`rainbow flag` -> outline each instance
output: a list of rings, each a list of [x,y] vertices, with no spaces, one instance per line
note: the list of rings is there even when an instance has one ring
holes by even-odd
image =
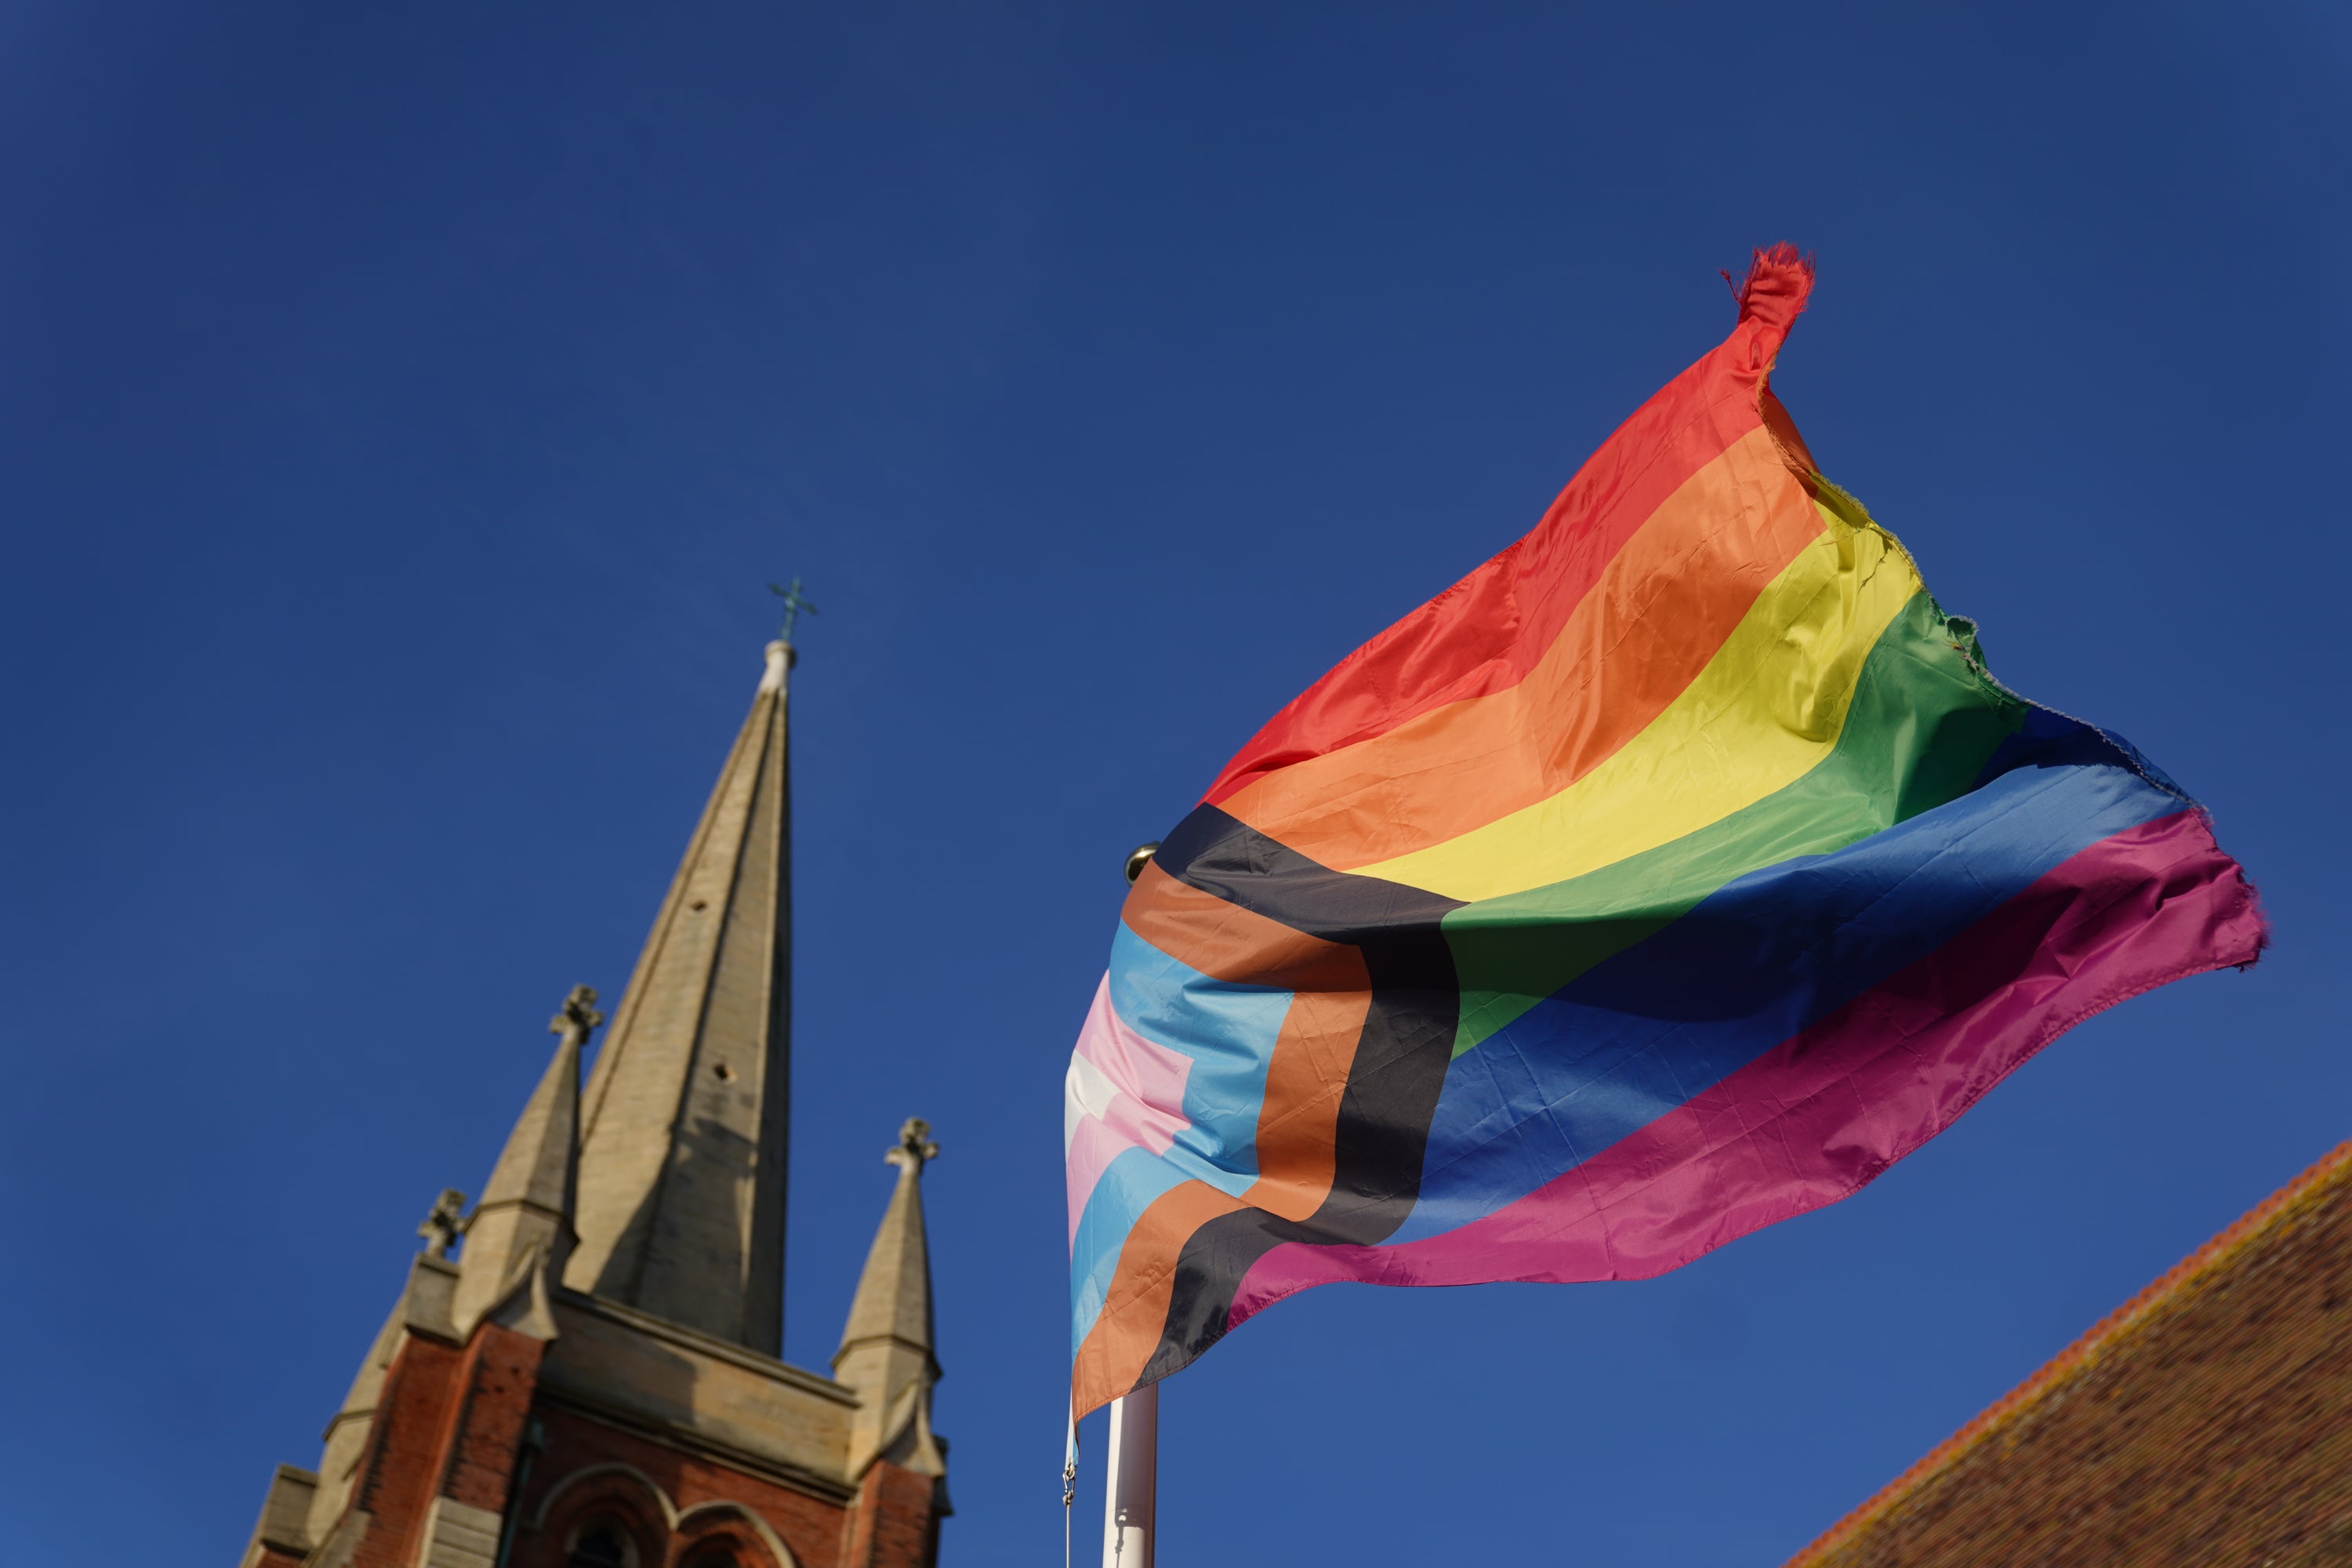
[[[1818,470],[1767,380],[1813,275],[1788,247],[1756,255],[1731,336],[1641,407],[1580,470],[1533,531],[1353,653],[1276,716],[1228,764],[1135,883],[1067,1076],[1066,1121],[1076,1415],[1176,1371],[1272,1301],[1328,1281],[1416,1285],[1647,1279],[1759,1227],[1846,1196],[1937,1132],[2060,1031],[2167,980],[2256,959],[2266,931],[2253,892],[2194,800],[2119,737],[2020,699],[1990,676],[1972,624],[1941,610],[1902,546]]]

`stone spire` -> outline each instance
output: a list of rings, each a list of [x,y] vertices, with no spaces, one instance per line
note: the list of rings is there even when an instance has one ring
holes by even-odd
[[[563,1277],[568,1285],[773,1356],[780,1355],[789,1098],[790,867],[786,678],[793,655],[789,643],[774,641],[752,705],[655,922],[591,1076],[584,1099],[576,1218],[578,1243]]]
[[[934,1355],[929,1268],[920,1186],[921,1169],[940,1152],[925,1121],[912,1118],[903,1125],[898,1142],[884,1156],[900,1173],[866,1263],[834,1364],[835,1380],[857,1392],[862,1405],[852,1425],[848,1473],[856,1477],[878,1456],[922,1475],[944,1476],[944,1458],[930,1428],[930,1391],[940,1373]]]
[[[472,1214],[465,1222],[463,1254],[451,1313],[459,1333],[469,1333],[475,1322],[541,1275],[560,1278],[574,1244],[580,1114],[580,1064],[585,1041],[603,1020],[593,989],[583,984],[572,989],[548,1026],[560,1039],[553,1058],[513,1129]],[[543,1279],[534,1289],[543,1295]]]

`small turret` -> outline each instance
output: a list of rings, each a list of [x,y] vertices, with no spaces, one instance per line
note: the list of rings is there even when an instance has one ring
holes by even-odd
[[[593,988],[575,985],[549,1026],[560,1043],[541,1080],[521,1113],[464,1229],[464,1246],[452,1308],[453,1325],[463,1339],[481,1318],[529,1291],[515,1326],[545,1341],[555,1336],[546,1300],[550,1280],[560,1279],[575,1241],[573,1224],[577,1191],[581,1058],[586,1040],[603,1020]]]
[[[866,1263],[833,1366],[836,1381],[856,1391],[862,1402],[851,1431],[848,1475],[858,1477],[878,1458],[919,1474],[944,1477],[944,1454],[930,1426],[930,1394],[940,1372],[934,1355],[929,1268],[920,1185],[922,1169],[939,1152],[925,1121],[909,1119],[885,1160],[899,1168],[897,1184]]]

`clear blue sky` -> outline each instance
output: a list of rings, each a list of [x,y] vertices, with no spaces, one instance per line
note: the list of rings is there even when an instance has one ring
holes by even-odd
[[[1948,608],[1980,618],[1994,668],[2028,695],[2123,730],[2204,798],[2267,897],[2278,942],[2259,971],[2181,984],[2081,1027],[1873,1189],[1648,1285],[1311,1293],[1264,1315],[1167,1387],[1163,1552],[1171,1564],[1486,1560],[1693,1566],[1776,1563],[2170,1263],[2352,1131],[2345,1011],[2344,494],[2352,32],[2335,5],[929,6],[17,4],[0,30],[0,527],[5,527],[0,1178],[14,1195],[0,1323],[0,1504],[16,1560],[229,1563],[278,1461],[308,1464],[441,1186],[476,1187],[550,1049],[543,1021],[574,981],[616,993],[758,676],[772,579],[803,574],[818,604],[795,684],[800,1005],[787,1353],[823,1364],[891,1173],[878,1158],[904,1115],[929,1116],[946,1152],[929,1179],[955,1498],[949,1563],[1039,1563],[1055,1552],[1066,1340],[1058,1083],[1110,934],[1125,850],[1172,825],[1243,738],[1341,653],[1518,534],[1612,425],[1731,325],[1720,268],[1784,237],[1819,253],[1822,281],[1775,379],[1822,465],[1911,545]]]

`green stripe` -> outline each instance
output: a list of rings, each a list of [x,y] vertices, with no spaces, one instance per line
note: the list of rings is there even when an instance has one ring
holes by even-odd
[[[1454,1055],[1466,1051],[1602,960],[1648,937],[1737,877],[1798,857],[1831,853],[1965,794],[2000,742],[2021,725],[2027,705],[2000,689],[1972,662],[1973,626],[1946,616],[1923,590],[1889,623],[1864,665],[1843,730],[1829,755],[1792,784],[1696,833],[1567,881],[1465,905],[1444,919],[1463,994]]]

